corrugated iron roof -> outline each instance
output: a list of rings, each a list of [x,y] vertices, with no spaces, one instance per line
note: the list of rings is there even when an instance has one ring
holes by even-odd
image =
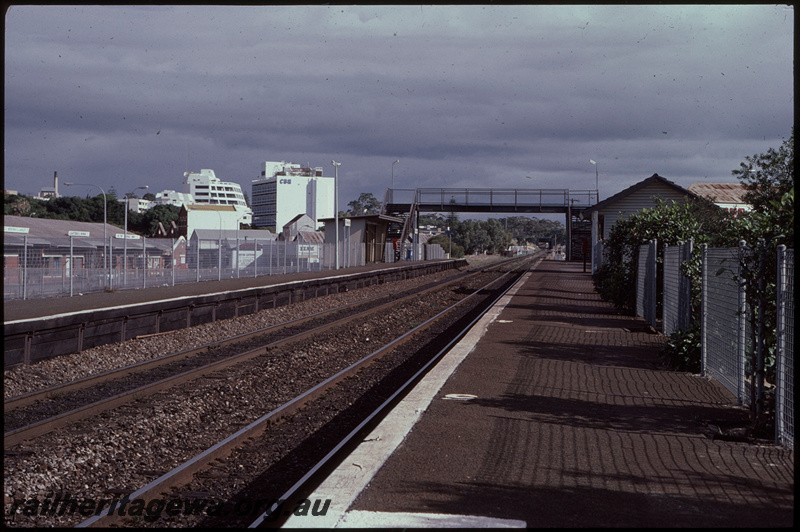
[[[68,232],[72,231],[89,232],[91,238],[98,238],[102,241],[104,233],[103,227],[103,223],[81,222],[77,221],[4,215],[4,226],[29,228],[28,237],[51,238],[68,238]],[[106,236],[112,236],[119,232],[123,232],[125,230],[107,223],[106,228]],[[129,230],[129,233],[134,233]]]
[[[320,232],[310,231],[299,231],[300,237],[304,243],[320,244],[324,244],[324,233]]]
[[[688,190],[699,196],[711,199],[716,203],[737,204],[746,204],[742,197],[746,192],[745,187],[740,183],[716,183],[696,182],[688,187]]]

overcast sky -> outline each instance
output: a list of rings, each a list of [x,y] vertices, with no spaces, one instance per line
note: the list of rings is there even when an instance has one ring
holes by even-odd
[[[139,186],[182,191],[183,172],[211,168],[222,180],[238,182],[248,194],[265,161],[286,161],[324,167],[325,175],[333,175],[332,160],[340,161],[340,209],[364,191],[382,199],[394,173],[395,188],[465,187],[594,189],[598,169],[601,200],[655,173],[686,187],[696,181],[736,181],[731,172],[747,157],[778,146],[791,135],[793,120],[793,8],[783,5],[675,6],[223,6],[47,6],[11,6],[5,17],[5,188],[31,194],[51,185],[54,170],[63,181],[93,183],[122,194]],[[97,191],[60,188],[60,192],[81,195]]]

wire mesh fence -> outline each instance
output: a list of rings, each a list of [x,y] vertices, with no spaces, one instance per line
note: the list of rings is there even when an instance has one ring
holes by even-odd
[[[749,331],[748,307],[746,299],[745,287],[742,281],[741,258],[745,250],[743,246],[736,248],[708,248],[704,245],[702,249],[702,361],[703,373],[718,380],[735,396],[740,403],[750,402],[749,385],[746,364],[748,352],[752,352],[752,346],[748,345]]]
[[[675,331],[687,329],[691,322],[691,282],[682,270],[682,264],[691,258],[693,244],[690,240],[687,244],[682,242],[675,246],[665,246],[663,250],[663,278],[662,329],[663,334],[670,335]]]
[[[778,249],[777,305],[776,386],[776,406],[775,410],[776,428],[776,442],[793,449],[794,435],[793,337],[794,321],[794,250],[781,245]]]
[[[646,322],[653,326],[657,325],[657,241],[651,240],[649,244],[640,246],[638,252],[637,274],[636,279],[636,315],[644,318]]]
[[[4,300],[75,296],[95,292],[155,287],[202,281],[328,270],[361,266],[369,263],[394,261],[395,255],[390,244],[381,243],[369,244],[346,241],[340,244],[337,256],[335,244],[313,243],[267,239],[176,239],[148,238],[129,235],[129,238],[89,239],[84,238],[42,239],[24,237],[17,249],[6,246],[4,250]],[[431,260],[447,258],[440,245],[420,245],[405,260]]]

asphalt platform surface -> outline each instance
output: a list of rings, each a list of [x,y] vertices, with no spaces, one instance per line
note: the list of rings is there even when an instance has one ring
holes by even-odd
[[[704,527],[788,527],[794,524],[794,452],[765,440],[734,441],[712,437],[712,425],[725,430],[748,425],[748,413],[720,383],[696,375],[668,371],[661,368],[656,353],[666,338],[648,331],[641,319],[618,314],[594,292],[590,277],[579,264],[544,260],[472,331],[340,465],[309,497],[332,500],[327,515],[291,517],[286,527]]]

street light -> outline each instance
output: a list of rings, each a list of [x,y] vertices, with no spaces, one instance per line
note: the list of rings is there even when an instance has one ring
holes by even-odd
[[[589,161],[591,164],[595,165],[596,171],[596,184],[597,200],[599,203],[599,172],[597,162],[591,159]]]
[[[394,166],[395,164],[399,163],[399,160],[400,159],[396,160],[392,163],[392,191],[394,188],[394,180],[393,176]]]
[[[133,196],[136,191],[141,189],[145,190],[149,188],[148,186],[142,186],[136,188],[132,191],[126,194],[125,201],[124,231],[123,258],[123,283],[127,288],[127,242],[128,236],[127,231],[127,227],[129,204],[129,199]]]
[[[338,271],[339,267],[339,255],[338,214],[338,168],[342,164],[332,159],[332,164],[335,169],[335,203],[334,207],[335,213],[335,253],[336,257],[335,262],[335,267]]]
[[[91,186],[96,187],[101,190],[104,200],[104,241],[103,245],[104,255],[104,263],[107,263],[107,266],[110,267],[110,260],[107,260],[107,255],[108,255],[106,246],[107,244],[107,206],[106,195],[104,191],[100,186],[93,184],[71,183],[65,182],[64,185],[67,186]]]

